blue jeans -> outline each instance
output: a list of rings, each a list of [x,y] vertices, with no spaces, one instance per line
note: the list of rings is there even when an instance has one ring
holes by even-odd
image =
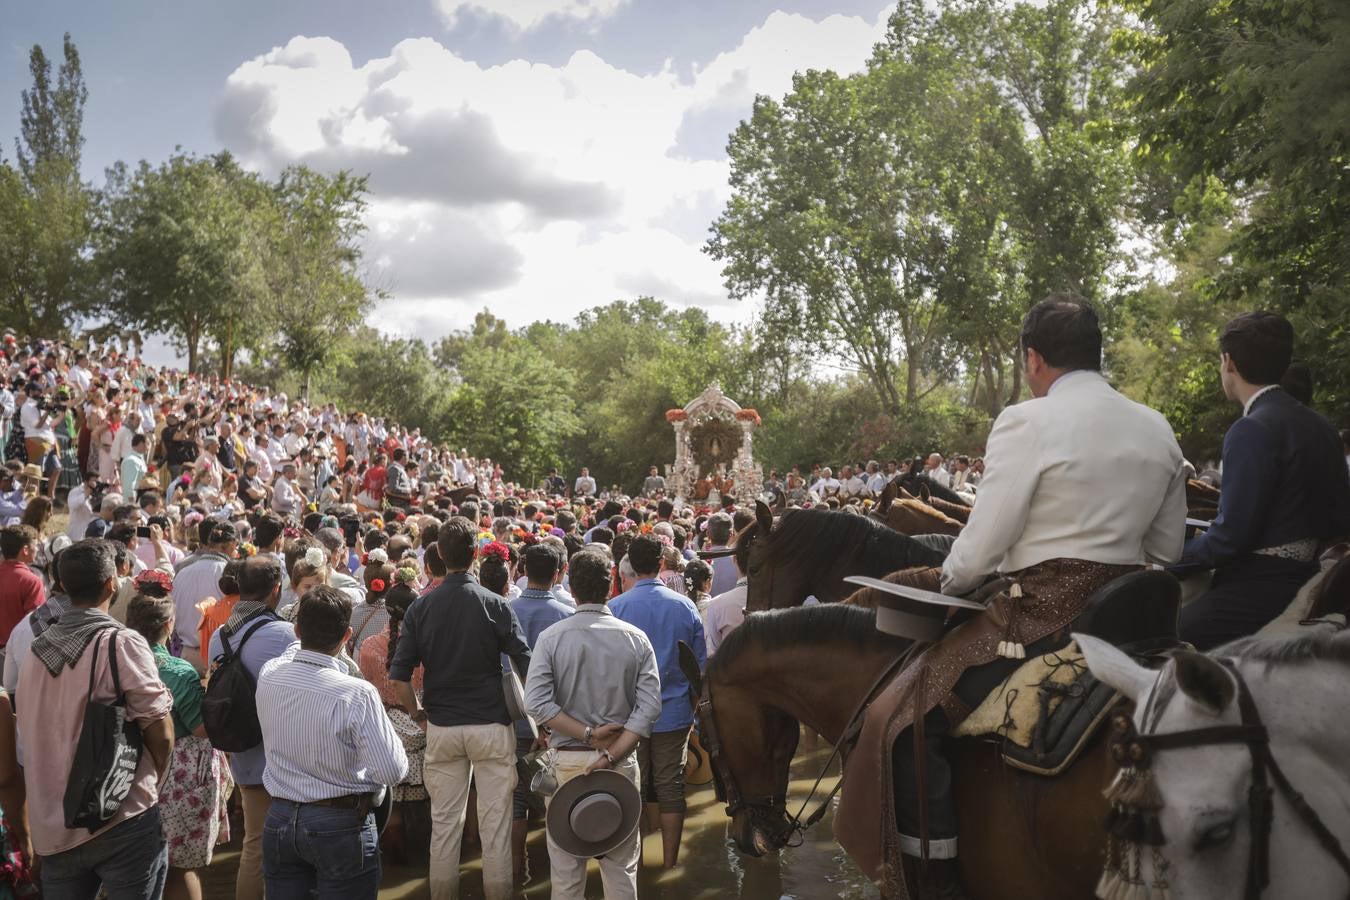
[[[354,900],[360,898],[376,899],[380,875],[378,838],[372,813],[359,818],[355,810],[298,804],[287,800],[273,799],[263,829],[263,869],[268,900],[305,900],[317,896],[318,900]]]
[[[167,846],[163,837],[159,807],[155,806],[145,812],[121,823],[83,844],[63,852],[43,857],[41,865],[41,887],[46,900],[92,900],[98,895],[100,884],[105,888],[108,900],[158,900],[163,893],[168,867]]]

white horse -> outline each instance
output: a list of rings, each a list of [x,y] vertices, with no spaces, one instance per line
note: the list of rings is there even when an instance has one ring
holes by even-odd
[[[1350,848],[1350,717],[1345,714],[1345,688],[1350,679],[1350,634],[1333,624],[1307,628],[1296,638],[1246,638],[1207,655],[1186,651],[1177,652],[1161,671],[1146,669],[1111,645],[1086,635],[1075,636],[1094,675],[1135,702],[1134,729],[1147,745],[1148,736],[1241,724],[1238,678],[1220,660],[1230,660],[1248,687],[1258,715],[1268,731],[1270,755],[1341,847]],[[1158,748],[1145,760],[1162,807],[1156,814],[1164,844],[1156,848],[1133,845],[1146,889],[1125,895],[1151,897],[1156,885],[1168,885],[1174,900],[1240,900],[1248,895],[1248,870],[1254,845],[1249,792],[1254,776],[1254,759],[1247,743],[1225,742],[1199,746]],[[1273,900],[1344,900],[1350,892],[1350,875],[1273,779],[1273,824],[1269,839],[1269,883],[1259,896]]]

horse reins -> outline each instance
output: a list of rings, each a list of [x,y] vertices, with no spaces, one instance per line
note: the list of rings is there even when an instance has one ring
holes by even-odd
[[[1232,660],[1224,658],[1219,660],[1235,678],[1241,724],[1216,726],[1159,734],[1138,734],[1128,716],[1121,715],[1113,722],[1117,734],[1112,747],[1113,756],[1118,763],[1148,769],[1153,755],[1166,750],[1235,744],[1246,744],[1252,760],[1252,781],[1247,794],[1252,844],[1249,855],[1245,900],[1258,900],[1270,881],[1269,854],[1273,817],[1273,800],[1276,789],[1284,796],[1300,819],[1307,825],[1322,847],[1350,877],[1350,858],[1339,841],[1300,792],[1295,789],[1279,765],[1270,749],[1270,736],[1244,679]],[[1160,828],[1138,829],[1131,839],[1154,846],[1166,844]]]
[[[907,649],[889,663],[874,680],[847,721],[829,756],[796,814],[788,818],[785,831],[799,836],[821,819],[842,786],[841,777],[810,816],[803,820],[803,815],[836,758],[840,756],[845,746],[855,740],[861,729],[863,716],[874,695],[910,656]],[[702,727],[701,736],[712,767],[722,787],[727,805],[726,814],[731,818],[742,810],[774,809],[780,806],[786,807],[786,793],[748,798],[742,796],[734,776],[722,755],[722,749],[713,711],[711,679],[705,677],[697,710]]]

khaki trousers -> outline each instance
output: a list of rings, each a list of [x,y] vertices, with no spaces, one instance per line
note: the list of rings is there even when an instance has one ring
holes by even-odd
[[[486,900],[507,900],[513,895],[511,841],[512,796],[517,780],[515,765],[515,733],[510,726],[493,724],[444,727],[428,724],[424,768],[424,783],[430,797],[432,824],[429,880],[432,900],[457,900],[459,895],[460,855],[470,782],[476,786],[478,823],[482,847],[483,886]]]
[[[598,860],[605,900],[637,900],[637,874],[641,856],[641,830],[637,827],[624,843]],[[551,834],[546,838],[550,860],[551,900],[585,900],[588,859],[574,857],[556,845]],[[583,774],[588,766],[595,761],[597,754],[591,750],[558,752],[556,765],[559,786]],[[633,754],[615,763],[614,769],[627,777],[640,788],[639,766]]]
[[[264,886],[262,840],[264,824],[272,799],[262,785],[239,785],[244,817],[244,835],[241,848],[235,894],[236,900],[257,900],[264,897]]]

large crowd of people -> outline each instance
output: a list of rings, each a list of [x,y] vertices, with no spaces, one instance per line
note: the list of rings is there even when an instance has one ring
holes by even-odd
[[[554,470],[538,488],[513,485],[493,462],[432,444],[415,429],[233,382],[158,370],[114,351],[92,352],[4,335],[6,462],[0,483],[0,652],[3,656],[0,732],[1,875],[21,893],[39,864],[44,897],[201,897],[199,872],[242,823],[236,898],[375,897],[384,856],[425,860],[432,898],[459,897],[462,847],[470,820],[481,845],[484,895],[506,899],[528,879],[525,839],[544,806],[553,897],[584,897],[587,861],[598,857],[607,898],[635,897],[642,845],[634,809],[660,837],[663,867],[679,866],[689,745],[695,726],[680,645],[703,667],[745,617],[749,547],[735,539],[756,517],[729,495],[714,508],[671,497],[654,466],[635,496],[602,491],[584,467],[570,485]],[[1037,572],[1048,563],[1026,545],[1028,528],[1056,529],[1057,553],[1101,581],[1138,567],[1138,557],[1226,570],[1234,499],[1206,537],[1182,545],[1186,468],[1162,416],[1116,396],[1096,372],[1101,337],[1086,303],[1061,299],[1032,311],[1024,338],[1035,395],[1055,402],[1011,408],[991,434],[990,453],[1003,467],[985,481],[984,459],[953,455],[770,472],[764,493],[782,508],[818,506],[864,513],[897,477],[913,477],[977,503],[941,574],[943,590],[966,591],[994,571]],[[1071,469],[1037,480],[1031,500],[1016,500],[1018,478],[1044,464],[1016,434],[1021,418],[1076,403],[1099,417],[1112,402],[1115,442],[1142,441],[1140,478],[1153,486],[1098,544],[1115,549],[1104,561],[1073,518],[1083,510]],[[1277,538],[1250,537],[1256,560],[1293,586],[1315,548],[1296,509]],[[1242,611],[1241,632],[1270,617],[1276,605],[1218,581],[1196,609]],[[1264,318],[1226,335],[1225,351],[1251,372],[1271,325]],[[1096,460],[1097,485],[1118,460],[1080,431],[1056,439]],[[1060,636],[1064,624],[1022,617],[1018,639],[1034,649]],[[1346,484],[1337,483],[1332,512],[1316,523],[1319,538],[1347,524]],[[1272,410],[1286,399],[1225,373],[1248,412],[1261,395]],[[955,854],[955,823],[939,816],[932,832],[939,862]],[[931,772],[944,765],[935,742],[949,723],[928,711],[926,756]],[[1012,663],[983,647],[962,664],[1002,672]],[[1292,405],[1286,412],[1320,442],[1330,426]],[[912,796],[896,802],[902,829],[911,829]],[[62,484],[69,519],[59,528],[53,514]],[[583,779],[602,779],[608,792],[572,790]],[[1346,479],[1328,463],[1320,484]],[[932,810],[949,812],[946,795],[929,798]],[[1027,509],[1028,524],[999,513]]]

